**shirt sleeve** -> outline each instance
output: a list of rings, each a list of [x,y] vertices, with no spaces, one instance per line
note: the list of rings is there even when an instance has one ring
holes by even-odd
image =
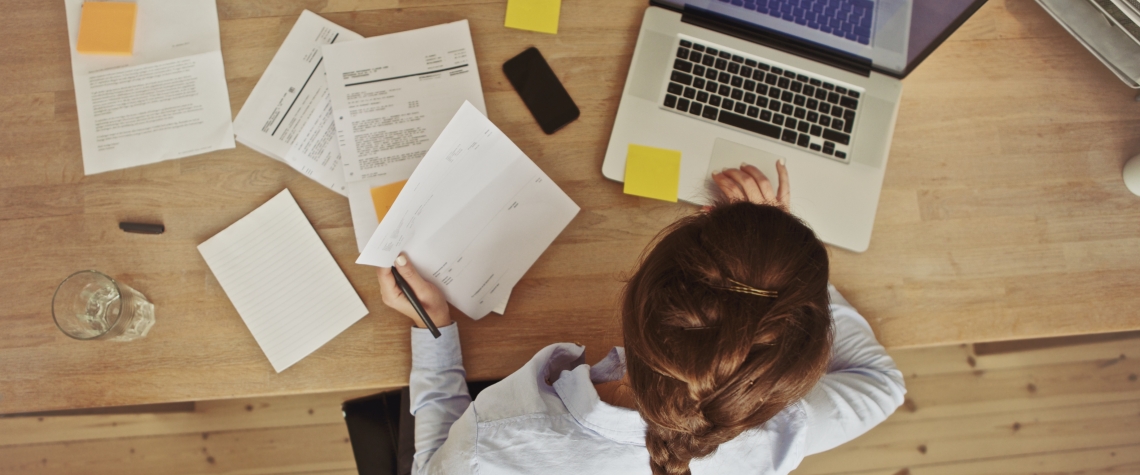
[[[861,435],[883,421],[903,403],[906,391],[903,376],[885,350],[877,341],[869,324],[838,292],[833,286],[829,285],[834,333],[834,340],[828,372],[802,402],[806,418],[806,456],[832,449]]]
[[[412,366],[409,380],[410,410],[415,417],[415,453],[413,463],[413,474],[427,473],[430,462],[438,449],[447,441],[449,430],[472,403],[468,390],[456,323],[440,328],[441,337],[436,340],[427,329],[413,328],[411,332]]]

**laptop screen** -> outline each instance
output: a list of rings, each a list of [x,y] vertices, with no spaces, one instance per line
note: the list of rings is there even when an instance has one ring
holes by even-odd
[[[869,60],[875,69],[902,77],[920,62],[964,20],[963,16],[971,13],[986,0],[665,0],[661,2],[678,8],[691,7],[727,17]]]

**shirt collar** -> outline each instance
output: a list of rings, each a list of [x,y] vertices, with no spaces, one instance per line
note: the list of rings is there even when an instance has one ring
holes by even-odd
[[[641,446],[645,445],[646,424],[638,412],[634,410],[610,405],[601,401],[593,384],[614,381],[623,377],[625,373],[625,357],[623,348],[614,347],[604,359],[592,367],[583,363],[569,370],[563,370],[553,387],[570,413],[580,425],[616,442]]]

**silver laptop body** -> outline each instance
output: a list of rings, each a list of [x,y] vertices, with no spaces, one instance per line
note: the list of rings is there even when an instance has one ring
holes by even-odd
[[[745,11],[766,0],[669,0],[688,4],[652,6],[646,10],[603,165],[604,177],[623,182],[628,145],[633,144],[678,150],[682,153],[679,200],[701,205],[710,203],[717,195],[709,175],[714,171],[747,163],[757,166],[775,182],[775,162],[784,157],[792,184],[792,212],[808,223],[824,242],[860,253],[868,248],[902,91],[900,79],[984,2],[979,0],[923,0],[830,0],[842,2],[857,1],[874,12],[864,14],[861,29],[855,14],[849,14],[854,26],[833,22],[834,30],[793,17]],[[935,36],[929,30],[918,35],[931,42],[920,55],[913,51],[907,64],[912,16],[921,13],[926,17],[917,19],[940,29]],[[820,48],[822,55],[804,54],[803,44]],[[933,13],[922,2],[942,1]],[[791,31],[792,42],[781,42],[782,30]]]

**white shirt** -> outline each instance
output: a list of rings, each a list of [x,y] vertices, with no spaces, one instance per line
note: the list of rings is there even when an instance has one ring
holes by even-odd
[[[480,393],[473,405],[468,395],[456,325],[440,328],[443,337],[434,340],[426,329],[412,329],[413,366],[410,378],[411,412],[416,416],[414,474],[510,474],[537,473],[557,475],[615,474],[620,475],[651,474],[645,442],[646,424],[637,411],[603,403],[593,385],[620,379],[625,373],[624,349],[614,347],[602,361],[592,367],[584,363],[584,347],[566,343],[553,344],[541,350],[518,371]],[[887,418],[903,401],[905,390],[902,375],[875,337],[869,325],[833,287],[829,286],[835,340],[827,373],[805,398],[791,405],[761,426],[743,433],[707,457],[690,462],[692,474],[785,474],[796,468],[805,456],[828,450],[857,437]]]

